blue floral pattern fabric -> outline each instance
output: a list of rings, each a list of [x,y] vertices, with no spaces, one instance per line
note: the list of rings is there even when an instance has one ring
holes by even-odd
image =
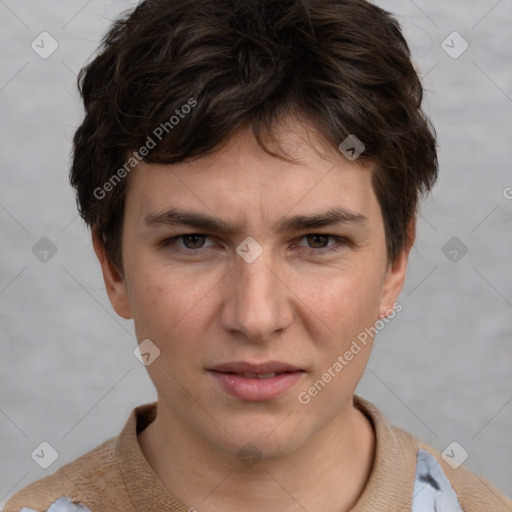
[[[412,512],[463,512],[457,496],[450,482],[443,471],[436,458],[427,451],[418,449],[415,483],[413,498]]]
[[[19,512],[91,512],[89,508],[81,504],[77,504],[73,503],[69,497],[61,497],[56,501],[45,511],[35,511],[32,509],[26,508],[22,508]]]

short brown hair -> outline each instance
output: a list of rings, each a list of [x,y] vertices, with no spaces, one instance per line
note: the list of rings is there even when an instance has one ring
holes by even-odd
[[[437,177],[437,161],[435,131],[421,109],[423,89],[410,57],[410,51],[397,21],[387,12],[364,0],[146,0],[114,22],[103,41],[98,54],[80,73],[78,81],[85,108],[85,117],[74,138],[74,151],[70,179],[76,189],[78,206],[82,217],[102,238],[109,258],[122,270],[121,240],[128,159],[131,155],[148,162],[170,164],[206,155],[216,150],[244,125],[250,125],[259,143],[267,151],[261,137],[270,134],[278,119],[288,112],[298,112],[313,124],[326,139],[336,147],[352,133],[364,143],[362,157],[374,161],[373,186],[381,207],[385,228],[388,258],[392,261],[407,244],[407,228],[414,219],[420,195],[431,188]],[[138,148],[148,147],[150,138],[154,143],[149,151],[137,152]],[[161,138],[154,135],[159,126]]]

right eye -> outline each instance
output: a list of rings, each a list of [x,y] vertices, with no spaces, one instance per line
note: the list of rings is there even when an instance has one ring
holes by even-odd
[[[196,233],[191,234],[186,234],[177,236],[167,239],[162,242],[162,246],[167,247],[173,248],[173,246],[178,248],[177,251],[194,252],[199,250],[210,246],[211,245],[205,246],[208,235]]]

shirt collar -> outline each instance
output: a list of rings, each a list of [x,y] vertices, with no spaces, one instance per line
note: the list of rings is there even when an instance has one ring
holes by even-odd
[[[395,510],[407,512],[411,510],[415,479],[417,447],[412,437],[399,429],[390,426],[382,414],[373,404],[354,395],[354,403],[368,418],[374,430],[376,438],[374,465],[364,490],[353,508],[351,512],[367,512],[377,510],[379,504],[385,505],[392,503]],[[142,512],[154,512],[154,510],[167,510],[177,512],[189,512],[188,508],[172,496],[160,480],[147,461],[137,441],[137,435],[155,419],[157,412],[157,403],[152,403],[137,407],[131,413],[117,441],[116,452],[125,483],[136,510]]]

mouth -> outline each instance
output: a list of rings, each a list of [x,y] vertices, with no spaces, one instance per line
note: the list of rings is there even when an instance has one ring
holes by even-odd
[[[276,372],[264,374],[253,374],[247,373],[239,374],[232,372],[225,372],[228,374],[234,375],[238,375],[245,378],[251,378],[266,379],[274,377],[277,375],[281,375],[285,373],[291,373],[289,372],[282,372],[278,373]]]
[[[271,361],[266,363],[256,364],[245,362],[236,362],[219,365],[209,369],[210,373],[225,392],[241,400],[250,401],[267,401],[275,399],[289,391],[304,375],[305,371],[295,366],[280,362]]]

